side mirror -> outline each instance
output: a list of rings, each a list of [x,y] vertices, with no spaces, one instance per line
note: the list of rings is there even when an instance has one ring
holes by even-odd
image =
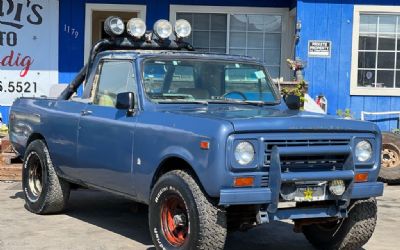
[[[127,110],[129,114],[130,113],[133,113],[133,111],[135,107],[135,102],[134,93],[132,92],[122,92],[124,93],[120,93],[117,95],[116,104],[116,108],[122,110]]]
[[[284,98],[285,102],[289,109],[294,110],[299,110],[301,106],[301,101],[299,96],[293,95],[285,95]]]

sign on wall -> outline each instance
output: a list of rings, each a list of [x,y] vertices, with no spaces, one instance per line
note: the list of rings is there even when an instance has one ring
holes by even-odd
[[[18,97],[24,96],[28,97],[35,96],[49,95],[50,87],[58,82],[58,1],[52,0],[0,0],[0,105],[11,105],[14,99]]]
[[[324,41],[316,40],[312,40],[308,42],[308,56],[311,57],[331,57],[331,51],[332,47],[331,45],[331,41]]]

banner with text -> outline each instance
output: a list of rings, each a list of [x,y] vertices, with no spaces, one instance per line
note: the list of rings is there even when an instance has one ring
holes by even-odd
[[[48,96],[51,86],[58,83],[58,26],[59,20],[58,14],[59,10],[58,5],[58,1],[52,0],[0,0],[0,105],[10,106],[15,98],[24,96],[29,97]]]

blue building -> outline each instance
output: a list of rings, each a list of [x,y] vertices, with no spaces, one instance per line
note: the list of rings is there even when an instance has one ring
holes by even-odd
[[[193,28],[193,34],[189,39],[198,50],[204,51],[247,55],[256,57],[264,61],[273,77],[288,80],[293,79],[293,74],[286,64],[286,58],[299,58],[307,62],[305,78],[309,85],[309,94],[313,97],[323,93],[328,99],[328,114],[335,114],[337,110],[349,108],[356,118],[360,118],[361,110],[370,112],[400,110],[400,0],[360,0],[356,1],[342,0],[213,0],[58,0],[16,0],[12,9],[5,0],[0,11],[0,90],[0,111],[7,123],[8,107],[15,96],[48,95],[50,90],[49,83],[68,83],[82,67],[88,55],[90,46],[105,35],[102,31],[102,24],[108,15],[117,15],[127,20],[133,17],[139,17],[145,20],[147,26],[151,28],[157,19],[167,19],[173,22],[181,17],[190,21]],[[397,117],[368,116],[368,120],[375,120],[383,130],[390,130],[397,127]],[[17,50],[10,61],[10,52],[2,53],[4,49],[12,50],[19,45],[22,51],[28,47],[31,53],[38,52],[37,59],[27,57],[22,52],[17,64]],[[31,74],[29,81],[19,80],[24,73]],[[17,92],[19,81],[23,85],[20,89],[28,88],[28,92]],[[43,26],[39,36],[34,33],[39,24]],[[13,74],[10,70],[18,71],[18,76]],[[27,24],[23,28],[18,24]],[[5,70],[10,71],[9,78]]]

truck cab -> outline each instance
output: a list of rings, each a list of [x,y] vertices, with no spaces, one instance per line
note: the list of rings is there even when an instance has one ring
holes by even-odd
[[[10,139],[16,151],[24,158],[23,179],[24,191],[27,208],[34,213],[45,214],[62,211],[66,207],[71,184],[113,193],[149,205],[149,224],[153,241],[157,249],[223,249],[228,230],[244,230],[270,221],[288,219],[295,221],[295,230],[304,233],[313,245],[322,249],[356,249],[366,243],[371,236],[376,223],[376,197],[383,195],[383,184],[377,181],[380,164],[381,133],[373,123],[349,120],[301,111],[282,97],[271,79],[265,66],[254,58],[221,54],[199,53],[181,39],[190,34],[190,24],[180,19],[175,25],[175,40],[171,40],[172,25],[164,19],[156,23],[152,32],[143,32],[143,22],[135,17],[127,24],[127,32],[131,37],[123,36],[125,28],[119,17],[109,17],[104,28],[113,38],[101,41],[94,46],[87,64],[58,99],[40,98],[20,98],[15,101],[10,112]],[[83,96],[75,96],[79,86],[83,86]]]

